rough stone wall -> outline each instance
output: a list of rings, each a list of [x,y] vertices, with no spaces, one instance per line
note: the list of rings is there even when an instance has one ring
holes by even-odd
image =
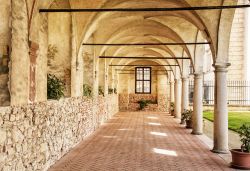
[[[111,95],[105,98],[99,98],[98,105],[105,108],[100,108],[96,114],[92,110],[97,107],[94,103],[93,99],[82,97],[65,99],[58,101],[51,101],[38,103],[31,105],[17,106],[2,108],[0,108],[0,157],[0,170],[7,171],[14,170],[23,171],[46,170],[72,148],[88,135],[91,134],[100,123],[94,124],[94,118],[101,118],[102,122],[108,119],[118,111],[117,95]],[[103,117],[107,112],[109,116],[103,118]],[[106,109],[105,105],[109,106]]]
[[[137,111],[139,110],[139,106],[138,101],[142,100],[146,100],[157,101],[157,104],[150,104],[146,107],[145,107],[144,111],[149,111],[162,112],[166,112],[168,111],[168,107],[167,104],[168,100],[167,95],[163,94],[153,95],[155,94],[119,94],[119,110],[122,111]]]

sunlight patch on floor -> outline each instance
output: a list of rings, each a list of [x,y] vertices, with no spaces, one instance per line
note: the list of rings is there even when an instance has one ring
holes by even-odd
[[[166,133],[156,132],[150,132],[150,134],[160,136],[165,136],[166,138],[167,134]]]
[[[161,154],[171,156],[177,157],[177,153],[174,151],[167,150],[155,148],[154,147],[153,151],[158,154]]]
[[[160,118],[157,117],[150,116],[146,118],[151,119],[152,119],[156,120]]]
[[[160,126],[162,124],[158,123],[153,123],[151,122],[147,124],[151,125]]]

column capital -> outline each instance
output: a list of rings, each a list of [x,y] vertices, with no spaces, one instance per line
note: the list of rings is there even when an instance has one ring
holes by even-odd
[[[203,73],[194,73],[194,79],[202,79],[203,77]]]
[[[179,83],[180,81],[180,79],[174,79],[174,80],[175,83]]]
[[[189,79],[189,77],[182,77],[182,79],[181,77],[182,81],[188,81]]]
[[[213,65],[213,66],[215,69],[214,73],[215,72],[226,72],[229,70],[227,68],[232,65],[229,63],[216,63],[214,64]]]

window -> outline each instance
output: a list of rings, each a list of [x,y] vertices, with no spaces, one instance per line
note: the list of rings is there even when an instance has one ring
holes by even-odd
[[[135,78],[136,76],[135,85],[136,83],[135,88],[135,93],[148,94],[152,93],[151,92],[151,68],[149,67],[137,67],[136,69]]]

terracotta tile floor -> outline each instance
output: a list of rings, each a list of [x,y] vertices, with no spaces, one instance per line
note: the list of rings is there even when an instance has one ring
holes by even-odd
[[[231,170],[225,162],[217,155],[209,151],[208,147],[201,142],[197,137],[190,134],[190,130],[187,130],[178,124],[177,121],[167,114],[149,113],[141,113],[118,113],[115,117],[105,124],[92,135],[82,142],[68,154],[51,167],[50,171],[133,171],[188,171]]]

